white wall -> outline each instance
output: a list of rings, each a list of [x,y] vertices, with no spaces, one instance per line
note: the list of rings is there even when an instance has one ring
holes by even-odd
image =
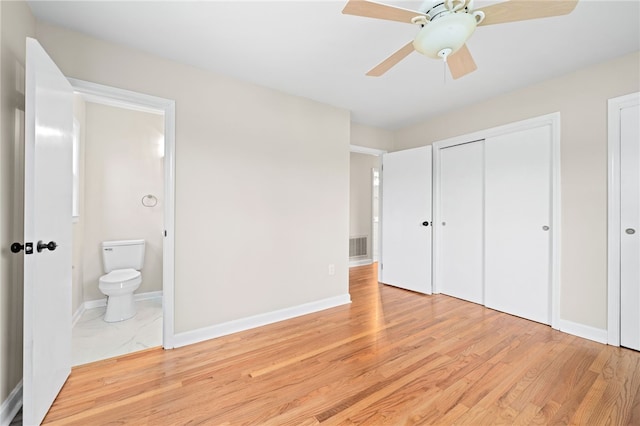
[[[429,144],[439,140],[558,111],[561,113],[561,195],[562,199],[561,274],[560,317],[564,320],[603,330],[607,327],[607,249],[606,245],[607,211],[607,99],[638,91],[640,87],[640,54],[633,53],[568,75],[553,79],[439,116],[396,132],[395,137],[395,148],[399,150]]]
[[[162,251],[164,223],[163,218],[164,201],[163,192],[164,178],[162,148],[164,144],[164,119],[161,115],[86,102],[84,166],[84,215],[80,218],[84,221],[82,270],[84,299],[88,301],[105,298],[98,288],[98,280],[104,273],[101,255],[101,242],[110,240],[145,239],[145,262],[142,272],[142,283],[136,294],[162,290]],[[153,194],[159,202],[153,207],[143,207],[142,200],[146,194]]]
[[[9,250],[10,244],[15,241],[23,241],[23,162],[24,138],[24,95],[25,37],[35,35],[35,21],[26,3],[21,1],[14,2],[0,1],[0,239],[2,246],[0,253],[0,407],[22,379],[22,317],[23,313],[22,266],[23,254],[14,255]]]
[[[179,333],[348,294],[348,227],[350,115],[347,111],[221,76],[45,24],[37,24],[38,39],[67,76],[176,100],[176,226],[175,329]],[[328,264],[335,264],[335,275],[328,275]]]

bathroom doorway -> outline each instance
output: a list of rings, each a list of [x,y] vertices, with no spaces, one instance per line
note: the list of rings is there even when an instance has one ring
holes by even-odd
[[[159,346],[169,347],[173,326],[171,316],[166,320],[166,313],[172,311],[173,297],[173,263],[173,135],[167,139],[166,128],[172,129],[173,117],[167,123],[167,108],[150,105],[146,96],[84,82],[71,80],[76,90],[74,102],[74,189],[72,296],[72,305],[74,310],[72,334],[72,365],[79,365]],[[144,266],[141,270],[142,282],[134,294],[137,313],[133,318],[118,322],[104,322],[107,299],[98,287],[98,281],[104,273],[101,245],[103,241],[134,240],[145,240]],[[173,113],[173,102],[168,113]]]

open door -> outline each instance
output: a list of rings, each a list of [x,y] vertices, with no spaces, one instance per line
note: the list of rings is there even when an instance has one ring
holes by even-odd
[[[71,274],[72,140],[72,89],[68,81],[36,40],[28,38],[26,48],[25,150],[24,261],[23,420],[26,425],[40,424],[70,373],[71,367]]]
[[[384,154],[382,176],[382,260],[380,281],[386,284],[426,294],[432,294],[431,281],[432,225],[432,150],[431,146],[417,148]]]

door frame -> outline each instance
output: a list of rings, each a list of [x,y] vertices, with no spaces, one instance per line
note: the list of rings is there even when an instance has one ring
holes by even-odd
[[[140,111],[164,114],[164,229],[163,252],[163,334],[162,345],[165,350],[174,348],[175,337],[174,318],[175,290],[175,101],[163,98],[108,86],[72,78],[67,78],[76,93],[81,94],[85,100],[94,100],[99,103],[117,107],[121,107]]]
[[[621,260],[620,237],[621,222],[620,217],[621,212],[620,173],[620,156],[621,144],[620,123],[621,115],[620,111],[624,108],[640,105],[640,92],[609,99],[608,104],[608,216],[607,232],[608,236],[607,279],[608,308],[607,313],[607,341],[608,345],[620,346],[620,307],[621,281],[620,264]]]
[[[350,153],[357,153],[369,155],[374,156],[381,158],[388,151],[364,146],[350,144],[349,149]],[[382,259],[381,229],[382,215],[382,210],[381,208],[382,202],[383,193],[380,190],[378,203],[379,203],[378,241],[378,251],[379,259]],[[380,189],[382,184],[383,176],[382,170],[379,170],[379,181]],[[378,261],[378,276],[382,276],[382,270],[381,268],[382,262]],[[373,222],[373,216],[372,221],[371,227],[375,226]],[[372,253],[374,249],[372,244]],[[372,260],[373,262],[373,255]]]
[[[551,285],[550,294],[551,328],[560,329],[560,297],[561,225],[560,144],[560,111],[544,115],[474,132],[434,142],[433,147],[433,223],[439,223],[442,219],[440,209],[441,203],[440,150],[449,147],[478,141],[493,137],[548,125],[551,127],[551,211],[551,242],[550,277]],[[440,281],[439,255],[441,243],[441,237],[438,226],[434,226],[433,233],[433,264],[432,271],[433,293],[440,293]]]

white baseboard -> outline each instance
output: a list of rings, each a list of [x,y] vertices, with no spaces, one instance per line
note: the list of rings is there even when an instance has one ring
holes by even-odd
[[[154,292],[138,293],[134,294],[134,300],[136,301],[149,300],[162,297],[163,293],[162,291],[152,291]],[[107,303],[107,297],[101,299],[86,301],[84,303],[84,309],[91,309],[101,307],[105,307]]]
[[[559,330],[563,332],[594,341],[605,344],[607,344],[608,338],[608,333],[606,329],[601,329],[566,320],[560,319],[559,322]]]
[[[288,308],[231,321],[216,325],[186,332],[176,334],[173,341],[174,347],[180,347],[238,332],[258,327],[292,318],[351,303],[350,294],[344,294],[344,295],[333,297]]]
[[[22,379],[15,388],[11,392],[5,401],[3,401],[0,407],[0,426],[8,426],[11,422],[22,406]]]
[[[349,267],[351,267],[369,265],[373,263],[373,260],[369,258],[365,259],[359,259],[349,260]]]
[[[86,310],[86,308],[85,303],[81,303],[80,305],[73,315],[72,320],[72,328],[73,328]]]

